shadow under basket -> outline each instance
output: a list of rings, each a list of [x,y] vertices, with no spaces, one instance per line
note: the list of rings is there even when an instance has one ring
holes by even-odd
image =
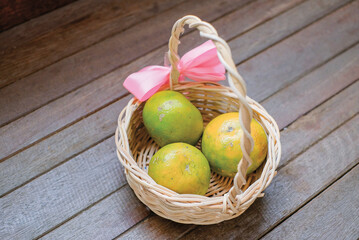
[[[154,212],[163,217],[180,223],[204,225],[217,223],[237,217],[245,211],[258,197],[262,197],[264,189],[269,185],[276,173],[276,169],[280,160],[281,150],[279,130],[275,121],[260,104],[246,96],[242,100],[234,88],[211,82],[182,82],[171,85],[171,89],[180,92],[196,106],[201,112],[205,126],[218,115],[229,112],[238,112],[244,100],[251,109],[254,118],[262,125],[266,132],[268,143],[268,151],[266,159],[256,171],[246,177],[245,184],[236,185],[238,172],[235,179],[221,176],[213,172],[209,188],[205,196],[190,194],[179,194],[156,183],[147,173],[148,167],[151,157],[155,154],[159,147],[149,135],[143,123],[142,112],[145,103],[132,98],[128,104],[121,112],[118,119],[118,127],[115,134],[118,158],[124,167],[127,180],[137,197]],[[188,16],[179,20],[179,27],[175,24],[172,34],[176,35],[176,29],[182,27],[194,18],[195,21],[202,23],[197,17]],[[218,55],[221,52],[217,45]],[[200,142],[196,145],[200,150]]]

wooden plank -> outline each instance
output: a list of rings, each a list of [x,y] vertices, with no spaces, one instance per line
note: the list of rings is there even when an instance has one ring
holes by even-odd
[[[306,1],[259,26],[255,29],[244,34],[234,39],[230,44],[236,64],[239,64],[252,57],[277,42],[295,33],[303,27],[307,26],[331,12],[347,4],[350,1],[331,1],[319,0],[315,1],[312,0]]]
[[[122,107],[110,107],[106,110],[104,109],[90,119],[89,120],[81,121],[74,126],[64,130],[65,133],[56,134],[34,146],[20,153],[0,164],[0,170],[7,180],[0,183],[0,196],[25,182],[68,158],[73,155],[87,148],[87,147],[108,136],[112,133],[115,126],[115,115]],[[121,71],[107,77],[106,80],[90,87],[91,91],[86,90],[82,92],[78,91],[69,96],[68,101],[53,105],[41,112],[37,112],[34,116],[43,116],[46,120],[53,116],[56,120],[56,112],[68,106],[73,107],[77,111],[79,109],[84,110],[91,102],[92,96],[98,97],[101,93],[106,92],[108,97],[115,96],[122,87],[116,80],[121,76],[125,76],[131,72],[131,70],[121,69]],[[89,96],[88,100],[84,98],[79,99],[87,105],[77,105],[76,96]],[[47,146],[51,146],[51,153],[47,154],[43,154]],[[148,62],[152,61],[153,57],[149,56]],[[302,114],[309,110],[309,108],[302,112],[297,113]],[[343,58],[343,65],[347,62]],[[88,132],[87,129],[92,129],[92,132]],[[110,84],[111,80],[115,85]],[[113,89],[113,93],[108,91]],[[346,115],[342,115],[344,120]],[[43,128],[46,123],[42,123]],[[31,169],[31,171],[26,171],[26,169]],[[104,102],[109,100],[105,99]],[[46,159],[52,159],[51,161]]]
[[[359,235],[359,184],[359,166],[356,166],[339,180],[310,202],[293,215],[287,219],[262,239],[344,239],[358,239]]]
[[[25,239],[23,238],[32,239],[61,223],[75,214],[124,185],[126,182],[122,167],[113,151],[115,148],[115,142],[113,136],[101,144],[96,146],[76,157],[71,161],[67,162],[8,195],[0,199],[0,207],[2,214],[0,221],[0,238]]]
[[[74,99],[68,95],[62,100],[65,102],[71,102],[71,104],[64,103],[60,104],[56,101],[34,112],[23,118],[3,127],[4,135],[10,139],[14,139],[15,145],[8,143],[7,145],[3,145],[3,149],[0,149],[0,158],[4,157],[15,152],[52,132],[57,130],[56,127],[63,126],[64,124],[69,124],[73,121],[73,116],[76,112],[77,119],[88,113],[89,108],[94,111],[98,105],[106,103],[106,100],[98,101],[90,101],[83,99],[82,107],[73,104]],[[355,34],[358,29],[352,27],[351,19],[341,21],[344,26],[336,28],[340,33],[346,29],[347,29],[347,34],[340,34],[338,37],[335,32],[330,32],[330,36],[326,36],[322,33],[322,38],[314,40],[321,42],[325,40],[331,42],[325,45],[335,45],[335,48],[339,48],[339,44],[343,49],[345,45],[341,44],[349,41],[336,41],[335,39],[345,38],[353,41],[359,37]],[[107,99],[112,95],[106,91],[115,91],[115,89],[103,89],[103,91],[98,91],[97,87],[90,91],[99,93],[94,97],[99,100],[102,98]],[[269,49],[273,58],[279,58],[282,60],[282,64],[289,64],[286,60],[274,54],[282,54],[283,49],[279,47],[280,48],[273,48]],[[149,58],[156,59],[162,59],[163,50],[159,52],[155,52],[145,56],[143,60],[145,61]],[[23,134],[19,134],[15,131],[22,131],[17,126],[22,125],[23,122],[27,122],[30,130]],[[65,110],[69,112],[73,111],[70,119],[64,119],[55,115],[65,115],[61,112]],[[261,73],[261,69],[265,71],[273,70],[263,65],[258,65],[258,69]],[[329,16],[330,19],[340,17],[343,11],[339,11],[339,13]],[[98,80],[92,84],[85,86],[85,89],[90,89],[90,86],[99,85]],[[53,118],[58,120],[56,121],[62,121],[62,123],[55,122],[49,122],[47,118]],[[115,86],[120,86],[118,92],[123,91],[122,86],[117,82],[112,84]],[[314,24],[321,29],[327,27],[322,21],[320,25]],[[318,48],[318,56],[326,55],[328,53],[322,53],[322,49]],[[291,77],[284,79],[279,79],[285,82],[292,81]],[[296,66],[296,72],[293,71],[294,74],[300,71],[300,64]],[[139,70],[139,66],[143,66],[147,64],[140,64],[141,65],[135,67],[133,71]],[[290,38],[295,43],[297,34]],[[48,107],[52,105],[60,106],[56,111],[54,107]],[[152,64],[156,63],[156,60],[151,60],[148,64]],[[43,119],[28,121],[34,117]],[[347,13],[351,8],[347,7],[344,12]],[[116,81],[119,79],[124,79],[126,75],[122,78],[117,76]],[[22,136],[17,142],[16,136]],[[47,107],[52,110],[42,111]],[[83,95],[87,97],[91,97],[88,93]],[[35,126],[29,126],[31,123],[36,123]],[[117,71],[123,73],[122,68]],[[190,41],[184,41],[184,45]],[[313,60],[321,59],[317,57]],[[38,124],[40,120],[43,124]],[[42,126],[40,130],[37,126]],[[105,78],[100,78],[104,81],[105,81]],[[263,54],[267,54],[266,50]],[[136,61],[134,64],[140,63]],[[67,109],[63,109],[65,105]],[[111,73],[116,75],[116,72]],[[96,106],[89,106],[92,104]],[[291,59],[294,56],[290,56]],[[316,49],[313,50],[315,53]]]
[[[276,97],[273,97],[263,102],[263,106],[267,109],[270,106],[276,106],[275,108],[271,107],[270,113],[273,118],[278,120],[277,121],[279,128],[282,128],[288,125],[298,118],[297,112],[299,111],[305,113],[302,109],[310,109],[327,99],[359,78],[359,44],[358,44],[321,67],[289,86],[276,93]],[[291,99],[296,99],[301,101],[291,101]]]
[[[130,97],[125,97],[120,100],[115,102],[107,107],[59,132],[53,135],[45,140],[5,161],[0,163],[0,174],[1,178],[0,185],[0,197],[13,189],[29,181],[42,173],[47,171],[77,154],[78,154],[102,140],[113,135],[115,130],[119,111],[127,105]],[[113,155],[105,155],[100,158],[107,161],[106,156],[113,158]]]
[[[272,93],[286,86],[319,65],[358,41],[359,31],[359,14],[356,13],[359,11],[359,1],[355,1],[336,11],[329,16],[322,19],[306,28],[305,31],[300,31],[291,37],[286,39],[279,44],[272,47],[261,54],[240,65],[239,71],[244,79],[246,79],[249,96],[253,96],[258,101],[262,101]],[[233,47],[233,56],[240,56],[241,53],[236,51]],[[335,43],[334,39],[340,41]]]
[[[121,239],[136,239],[140,240],[149,239],[158,239],[160,235],[164,239],[177,239],[195,227],[195,225],[181,224],[165,219],[156,215],[152,215],[146,219],[138,225],[137,225],[130,229],[126,232],[121,234],[115,238],[116,240]],[[205,239],[211,239],[210,235],[206,235]],[[212,238],[213,240],[217,238]],[[227,238],[230,239],[232,238]]]
[[[132,226],[142,219],[150,214],[150,210],[145,207],[137,198],[129,186],[127,185],[122,188],[102,201],[104,204],[94,206],[80,214],[76,218],[65,223],[63,227],[62,231],[54,231],[41,238],[50,240],[57,239],[112,239]],[[129,211],[134,214],[129,215]]]
[[[281,132],[282,148],[282,158],[279,167],[282,167],[289,161],[320,139],[327,136],[326,135],[335,129],[348,119],[352,117],[359,112],[359,107],[357,103],[359,99],[358,93],[359,89],[359,83],[357,80],[353,85],[343,91],[336,96],[330,99],[319,107],[308,114],[302,117]],[[293,98],[293,101],[300,101],[300,99]],[[306,113],[298,111],[298,115]],[[277,106],[272,106],[272,110]]]
[[[78,0],[59,9],[53,11],[44,15],[40,16],[22,24],[12,28],[4,32],[0,33],[0,54],[5,54],[8,49],[12,48],[16,48],[30,41],[47,33],[53,29],[61,28],[65,25],[72,25],[69,23],[77,21],[94,12],[98,11],[111,1],[114,0],[104,0],[100,3],[95,0]],[[52,21],[48,21],[49,18]]]
[[[359,83],[358,81],[306,115],[301,117],[287,128],[281,132],[282,156],[280,168],[286,165],[301,152],[314,144],[336,128],[359,112],[359,107],[357,103],[359,100]],[[168,232],[168,238],[175,238],[194,227],[190,225],[180,231],[175,229],[182,225],[170,221],[164,220],[157,216],[153,216],[148,220],[136,226],[123,235],[126,238],[145,239],[145,237],[152,238],[158,235],[164,231]],[[238,222],[244,222],[242,226],[245,228],[238,236],[246,231],[254,232],[249,229],[257,229],[257,225],[264,225],[259,228],[255,236],[247,236],[251,239],[266,231],[267,228],[274,224],[273,221],[279,221],[280,216],[269,223],[264,220],[271,217],[271,215],[267,216],[258,210],[254,212],[252,209],[262,205],[261,200],[257,200],[254,205],[238,218],[227,223],[219,224],[213,232],[209,232],[207,236],[212,235],[217,238],[216,231],[222,232],[221,228],[225,228],[223,232],[227,231],[231,232],[233,229],[238,227]],[[268,190],[264,199],[271,197],[271,191],[276,195],[276,186],[281,184],[273,182],[270,186],[273,190]],[[284,101],[298,102],[301,98],[281,99]],[[272,105],[268,105],[267,110],[274,110],[278,106]],[[277,98],[284,95],[276,94],[268,99]],[[299,110],[296,115],[300,116],[304,113]],[[284,210],[281,214],[289,214],[288,210]],[[280,170],[277,177],[281,175],[283,170]],[[250,219],[257,219],[253,224]],[[200,233],[204,236],[205,229]],[[190,236],[195,236],[198,230]],[[303,160],[303,155],[298,157]],[[281,205],[276,205],[279,210]],[[162,226],[167,226],[165,231]],[[305,176],[306,172],[300,172]],[[287,109],[281,108],[283,112]],[[298,159],[293,160],[298,162]],[[321,141],[327,141],[326,139]]]
[[[20,0],[15,1],[5,0],[0,3],[0,32],[8,29],[14,26],[22,23],[43,14],[51,11],[57,8],[61,7],[74,1],[75,0],[59,0],[55,1],[37,0]]]
[[[136,71],[145,65],[156,64],[160,64],[161,59],[163,59],[163,53],[168,48],[166,46],[150,54],[131,64],[119,69],[104,77],[71,93],[58,101],[53,102],[35,111],[24,117],[1,128],[4,138],[8,138],[17,131],[24,131],[17,127],[26,122],[27,130],[15,147],[10,143],[4,144],[2,150],[0,146],[0,159],[40,139],[66,125],[94,111],[103,105],[116,98],[121,94],[125,93],[122,85],[122,81],[129,73]],[[199,42],[198,38],[193,38],[191,42],[188,40],[184,46],[192,47],[196,44],[189,44],[195,42]],[[260,21],[264,21],[268,16],[264,14]],[[243,26],[237,29],[241,31],[248,29]],[[106,89],[105,86],[112,86],[114,87]],[[51,91],[56,91],[59,89],[55,88]],[[5,116],[8,114],[0,114],[0,116]],[[267,8],[261,8],[263,12]],[[233,30],[232,35],[237,33]],[[191,39],[192,35],[186,39]],[[48,120],[53,118],[53,122]],[[42,118],[37,120],[33,118]],[[256,4],[251,7],[256,7]],[[99,88],[103,89],[100,92]],[[91,95],[96,92],[96,95]],[[81,106],[77,105],[76,103],[80,104]],[[261,7],[267,7],[265,5]],[[275,1],[282,2],[277,0]]]
[[[117,37],[116,42],[103,44],[97,48],[93,47],[85,51],[82,58],[76,55],[51,66],[25,78],[7,87],[0,90],[0,105],[4,106],[0,111],[0,125],[7,123],[27,113],[36,109],[54,99],[86,83],[120,65],[126,63],[160,45],[164,44],[168,39],[168,32],[173,23],[166,15],[162,18],[158,17],[162,22],[166,22],[167,25],[163,27],[163,37],[159,38],[153,35],[143,37],[145,38],[155,38],[157,44],[150,44],[140,47],[134,51],[121,55],[121,51],[115,54],[113,61],[110,56],[114,54],[114,49],[118,49],[118,42],[122,42],[122,45],[136,47],[132,39],[126,40],[128,34],[123,34]],[[277,14],[293,6],[301,0],[282,1],[274,0],[268,1],[257,1],[222,18],[214,23],[220,29],[225,29],[221,35],[229,39],[272,17]],[[107,66],[99,68],[92,62],[99,58],[107,62],[112,61],[110,69]],[[136,30],[142,32],[151,25],[159,25],[149,19],[148,23]],[[83,67],[85,72],[74,69],[73,62],[82,62]],[[216,16],[211,16],[212,13],[202,13],[203,18],[209,21]],[[112,53],[106,55],[99,52],[102,48],[111,48]],[[163,60],[163,55],[167,48],[163,47],[160,51],[162,56],[159,58]],[[336,5],[344,4],[345,1],[334,0]],[[185,10],[181,8],[176,10],[181,14],[185,14]],[[228,25],[228,22],[232,22],[230,26],[225,28],[220,26]],[[271,11],[266,10],[271,7],[276,7]],[[194,38],[197,45],[199,42],[198,38]],[[19,91],[25,87],[28,91]],[[59,75],[54,75],[53,72],[59,72]],[[185,44],[193,49],[193,45]]]
[[[0,70],[2,73],[0,80],[0,87],[20,79],[61,59],[87,47],[105,38],[122,31],[150,17],[156,16],[163,11],[168,9],[183,1],[160,0],[156,2],[153,0],[147,0],[139,2],[126,0],[127,1],[112,1],[102,5],[100,9],[57,29],[51,29],[46,33],[23,44],[14,48],[7,49],[2,56],[3,60],[0,64]]]

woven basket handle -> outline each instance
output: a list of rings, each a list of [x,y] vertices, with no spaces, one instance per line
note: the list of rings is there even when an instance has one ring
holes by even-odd
[[[216,46],[219,59],[226,69],[228,73],[227,76],[230,86],[237,95],[240,101],[239,116],[240,124],[244,133],[241,140],[241,148],[243,153],[243,157],[238,166],[238,171],[234,179],[234,186],[230,191],[229,195],[232,199],[232,203],[235,201],[235,197],[241,193],[240,189],[246,182],[245,178],[247,169],[252,162],[249,155],[253,147],[253,140],[250,134],[250,125],[252,117],[252,110],[246,99],[246,86],[244,81],[238,72],[236,66],[233,61],[230,49],[226,41],[219,37],[216,30],[211,24],[202,21],[198,17],[189,15],[180,19],[174,24],[169,42],[169,48],[168,57],[172,67],[170,78],[170,89],[173,85],[178,84],[179,74],[180,76],[177,66],[179,59],[178,53],[179,37],[183,33],[185,24],[188,24],[190,29],[194,27],[198,29],[201,36],[212,40]]]

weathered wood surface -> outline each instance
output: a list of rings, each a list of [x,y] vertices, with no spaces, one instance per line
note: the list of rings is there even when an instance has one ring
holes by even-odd
[[[41,237],[47,239],[122,238],[126,239],[201,238],[223,238],[298,237],[298,232],[288,233],[287,229],[298,221],[300,227],[308,229],[304,220],[311,216],[318,219],[344,214],[349,216],[343,206],[337,211],[327,212],[330,206],[311,205],[317,202],[335,198],[336,185],[345,180],[359,160],[359,153],[355,143],[359,133],[359,71],[359,24],[359,1],[320,0],[220,1],[205,0],[196,2],[186,1],[146,0],[144,6],[137,2],[107,0],[99,4],[95,1],[78,1],[8,30],[0,34],[0,56],[11,56],[14,66],[6,59],[1,77],[6,83],[15,82],[0,89],[0,207],[2,214],[0,221],[0,239],[27,239]],[[187,13],[189,9],[215,26],[221,36],[229,42],[238,68],[248,83],[249,95],[264,105],[280,125],[283,153],[278,175],[266,191],[266,197],[259,200],[239,218],[211,226],[199,226],[178,224],[154,215],[137,199],[127,184],[122,168],[115,155],[113,135],[118,115],[131,96],[122,87],[123,80],[129,74],[149,64],[162,64],[163,54],[167,49],[166,43],[171,26],[177,18]],[[180,53],[185,52],[201,42],[196,31],[181,37]],[[353,225],[344,226],[342,234],[356,238],[357,232],[349,232]],[[148,38],[149,44],[139,44],[137,37]],[[345,224],[344,219],[338,218],[328,224]],[[312,212],[312,208],[321,209],[318,214]],[[304,236],[314,236],[309,229]],[[30,51],[37,48],[32,57]],[[340,203],[333,201],[333,207]],[[356,206],[345,203],[348,207]]]
[[[41,0],[19,0],[15,1],[7,0],[3,0],[0,4],[0,32],[10,28],[23,22],[27,21],[40,15],[65,5],[74,1],[75,0],[59,0],[55,1]]]
[[[359,166],[356,166],[329,188],[322,193],[268,234],[262,239],[278,239],[282,238],[289,239],[347,239],[358,239],[359,233],[359,183]]]

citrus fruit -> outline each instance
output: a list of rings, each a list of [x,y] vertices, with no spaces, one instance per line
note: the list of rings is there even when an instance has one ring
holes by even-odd
[[[238,164],[243,155],[240,145],[240,139],[243,134],[238,117],[238,113],[234,112],[220,115],[213,119],[205,128],[202,139],[202,151],[209,162],[212,170],[223,176],[233,177],[236,173]],[[247,174],[251,173],[257,169],[263,162],[266,156],[268,143],[266,134],[262,126],[254,119],[251,120],[251,135],[254,141],[254,145],[253,150],[250,155],[252,162],[247,171]]]
[[[144,124],[150,135],[155,141],[161,147],[173,142],[184,142],[193,145],[197,143],[203,132],[203,120],[200,111],[185,97],[181,93],[173,91],[160,91],[152,96],[146,103],[143,110],[143,118]]]
[[[191,145],[184,143],[173,143],[167,145],[159,150],[150,160],[148,172],[149,176],[157,183],[181,194],[195,194],[204,195],[207,191],[209,186],[211,175],[209,163],[201,151]]]

